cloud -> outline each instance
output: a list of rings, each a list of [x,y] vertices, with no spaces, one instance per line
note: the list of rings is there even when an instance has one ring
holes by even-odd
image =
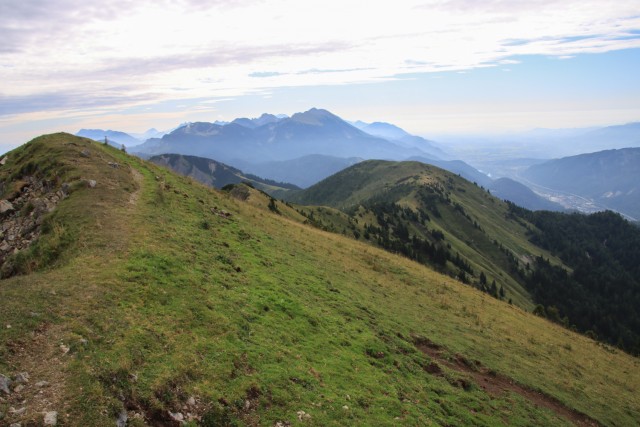
[[[92,93],[54,93],[36,94],[24,96],[0,96],[0,117],[5,116],[9,116],[44,111],[82,110],[91,109],[106,109],[143,102],[149,102],[155,98],[151,95],[142,95],[132,96],[119,90],[114,90],[109,94],[105,94],[98,96]]]
[[[640,3],[636,0],[575,0],[489,1],[461,0],[403,0],[393,4],[386,2],[346,2],[335,0],[217,0],[115,0],[107,2],[92,0],[33,0],[0,3],[0,82],[0,115],[13,115],[27,112],[91,108],[111,103],[116,107],[175,98],[237,96],[285,86],[311,86],[386,81],[407,74],[469,70],[480,67],[517,65],[519,55],[540,55],[565,58],[581,54],[640,47]]]

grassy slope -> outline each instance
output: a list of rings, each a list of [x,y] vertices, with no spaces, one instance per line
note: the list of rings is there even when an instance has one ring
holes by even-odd
[[[57,150],[79,174],[98,181],[96,189],[79,188],[52,215],[75,239],[55,268],[0,281],[1,322],[13,327],[0,329],[0,373],[30,370],[32,381],[57,378],[60,384],[49,408],[71,416],[61,416],[62,425],[111,425],[124,403],[158,421],[165,409],[179,410],[189,396],[196,396],[200,413],[208,413],[208,419],[229,417],[241,424],[273,425],[277,421],[289,421],[296,425],[444,425],[561,425],[565,421],[511,393],[494,399],[476,386],[467,391],[455,385],[461,373],[446,370],[446,376],[432,376],[423,369],[431,360],[415,348],[409,337],[418,334],[446,347],[451,355],[458,353],[544,392],[608,425],[635,425],[640,417],[638,360],[579,336],[478,292],[412,262],[361,243],[309,227],[232,198],[107,147],[63,134],[46,137],[47,150]],[[121,167],[114,176],[104,162],[111,158],[141,173],[140,183],[126,166]],[[83,145],[96,154],[83,161],[76,155]],[[57,351],[60,341],[72,348],[66,356]],[[298,421],[297,410],[311,414],[310,420]],[[214,214],[222,209],[233,213],[229,219]],[[73,139],[79,146],[63,145]]]
[[[503,252],[492,241],[497,241],[518,259],[522,268],[536,256],[541,255],[559,264],[558,259],[529,242],[526,234],[528,225],[509,218],[507,205],[475,185],[453,174],[436,167],[414,162],[365,161],[333,176],[300,193],[291,196],[292,201],[303,204],[321,204],[349,211],[361,204],[366,204],[373,200],[387,197],[401,205],[429,212],[431,219],[427,224],[429,230],[440,230],[444,233],[453,253],[457,252],[472,265],[477,282],[480,271],[484,271],[490,283],[495,278],[498,287],[503,286],[507,292],[506,300],[512,299],[514,303],[528,310],[532,310],[534,305],[528,292],[510,271],[511,267]],[[421,186],[434,186],[444,190],[451,202],[436,201],[441,217],[433,215],[416,194]],[[313,211],[317,219],[339,232],[343,227],[344,219],[334,215],[323,215]],[[375,216],[361,208],[355,217],[360,219],[359,225],[376,223]],[[411,234],[421,236],[422,230],[412,228]],[[465,215],[455,208],[455,203],[462,207]],[[483,230],[476,228],[472,221],[476,222]],[[405,192],[400,196],[395,196],[401,191]]]

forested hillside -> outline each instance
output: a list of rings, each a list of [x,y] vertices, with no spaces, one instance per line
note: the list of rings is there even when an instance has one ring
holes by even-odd
[[[290,196],[297,203],[333,206],[342,210],[343,216],[321,208],[300,208],[311,223],[321,228],[364,240],[432,267],[497,298],[512,302],[564,325],[636,354],[640,353],[640,320],[636,309],[640,306],[640,230],[616,214],[609,212],[587,215],[540,211],[534,212],[498,200],[461,178],[434,167],[408,162],[368,161],[352,167],[302,192]]]

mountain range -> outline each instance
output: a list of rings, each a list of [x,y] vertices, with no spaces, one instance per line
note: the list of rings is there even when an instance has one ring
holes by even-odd
[[[517,205],[533,211],[541,210],[556,211],[562,211],[566,209],[563,206],[557,203],[547,199],[537,194],[528,187],[519,182],[509,178],[499,178],[489,184],[488,189],[493,195],[503,200],[507,200]]]
[[[590,161],[586,156],[572,162],[567,160],[562,163],[576,170],[571,177],[542,173],[543,177],[538,179],[535,165],[545,163],[545,159],[518,159],[511,156],[523,154],[521,148],[526,147],[553,153],[552,147],[569,147],[573,150],[595,147],[637,143],[640,139],[638,123],[602,128],[568,129],[540,129],[515,137],[497,158],[481,140],[473,142],[482,152],[482,158],[473,157],[471,162],[492,173],[492,177],[446,152],[442,145],[418,136],[412,135],[393,124],[382,122],[348,122],[325,110],[314,108],[292,116],[264,114],[256,118],[237,118],[230,122],[198,123],[184,123],[165,135],[151,129],[146,135],[156,134],[162,137],[149,139],[139,145],[133,136],[121,132],[83,129],[78,134],[102,141],[105,135],[116,146],[123,144],[139,155],[146,158],[158,154],[182,154],[211,159],[242,171],[271,181],[291,183],[302,188],[308,187],[355,163],[367,159],[414,160],[440,167],[492,191],[500,197],[528,208],[557,210],[563,208],[591,212],[608,208],[621,212],[632,218],[639,218],[639,206],[632,182],[622,182],[631,174],[621,174],[615,183],[609,183],[613,178],[598,178],[598,183],[576,191],[570,189],[582,181],[578,178],[592,169],[590,165],[583,165],[578,169],[578,163]],[[615,176],[618,168],[612,155],[605,159],[603,153],[602,167],[608,167],[607,177]],[[568,187],[562,183],[567,179],[572,183]],[[502,158],[505,152],[511,153],[509,158]],[[446,149],[458,150],[454,144]],[[534,187],[535,194],[527,186]]]
[[[119,131],[96,129],[80,129],[76,134],[77,136],[89,138],[100,142],[104,142],[106,137],[108,143],[118,148],[124,145],[127,147],[132,147],[141,144],[143,141],[127,133]]]
[[[236,184],[242,182],[247,182],[256,187],[271,194],[277,194],[289,190],[300,190],[297,186],[290,184],[263,179],[254,175],[247,174],[237,169],[214,160],[192,156],[173,154],[165,154],[151,157],[149,161],[158,165],[166,167],[181,175],[190,177],[206,185],[220,189],[229,184]]]
[[[223,125],[203,122],[187,124],[158,139],[152,139],[137,147],[135,151],[145,155],[169,153],[186,154],[215,159],[231,165],[239,161],[254,163],[289,160],[316,154],[345,158],[355,157],[372,158],[404,159],[413,155],[430,155],[438,159],[438,154],[431,152],[433,145],[425,140],[425,144],[419,148],[406,146],[366,133],[327,111],[314,108],[302,113],[297,113],[290,117],[281,118],[266,114],[257,119],[237,119],[228,124]]]
[[[638,230],[616,214],[576,215],[533,213],[502,202],[477,185],[437,167],[415,162],[363,161],[297,194],[300,205],[279,201],[245,184],[230,185],[222,192],[113,147],[67,134],[44,135],[6,154],[0,163],[2,241],[0,245],[0,388],[2,424],[42,425],[52,418],[67,426],[138,425],[476,425],[481,426],[636,425],[639,412],[640,375],[636,358],[623,351],[638,333]],[[620,348],[608,343],[614,333],[620,334]],[[595,328],[581,335],[570,329],[584,330],[583,321]]]
[[[640,148],[625,148],[616,150],[609,150],[558,159],[531,166],[522,173],[522,177],[534,184],[549,189],[576,195],[587,198],[602,206],[619,211],[637,220],[640,219]]]

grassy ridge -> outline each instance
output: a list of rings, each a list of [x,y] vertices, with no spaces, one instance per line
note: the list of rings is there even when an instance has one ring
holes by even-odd
[[[287,196],[291,201],[305,205],[321,205],[336,208],[351,216],[351,229],[360,240],[367,240],[391,250],[412,253],[411,242],[414,237],[442,248],[453,258],[459,255],[466,265],[467,282],[479,285],[481,272],[487,279],[487,285],[495,280],[497,287],[505,290],[504,298],[528,310],[533,310],[534,304],[517,271],[526,269],[526,264],[540,255],[560,265],[560,260],[530,242],[527,236],[532,225],[510,214],[507,204],[492,196],[488,192],[460,177],[436,167],[417,162],[396,162],[372,160],[359,163],[301,192]],[[316,208],[304,207],[305,212],[312,213],[315,222],[333,231],[345,230],[344,218]],[[460,276],[461,267],[450,260],[446,264],[426,261],[449,275]],[[390,225],[384,233],[365,233],[367,226],[381,227],[380,212],[387,210],[384,216]],[[409,208],[418,215],[418,220],[398,211],[388,212],[388,204]],[[396,231],[405,226],[408,232],[404,237]],[[433,238],[433,232],[442,233],[443,239]],[[390,245],[385,234],[390,234]]]
[[[458,380],[466,375],[443,367],[443,376],[431,375],[424,369],[433,361],[415,347],[412,336],[422,336],[445,347],[448,355],[461,354],[523,384],[542,391],[608,425],[634,425],[640,417],[638,360],[572,333],[487,296],[420,265],[362,243],[325,232],[200,185],[118,151],[66,135],[49,136],[43,150],[62,149],[58,156],[76,160],[78,148],[86,146],[96,153],[86,161],[104,174],[95,189],[80,189],[59,205],[55,220],[73,229],[78,241],[66,249],[55,268],[0,281],[0,299],[5,302],[0,321],[13,327],[0,329],[0,373],[18,372],[29,365],[41,378],[59,378],[61,385],[54,401],[64,408],[64,425],[112,425],[124,406],[128,409],[131,425],[167,423],[167,411],[198,414],[203,424],[272,425],[279,421],[302,425],[564,425],[566,421],[514,394],[491,397],[475,383],[465,389]],[[30,342],[39,334],[46,336],[56,350],[60,341],[72,349],[65,355],[55,355],[61,365],[51,363]],[[107,160],[120,162],[123,175],[111,177]],[[73,163],[82,176],[87,165]],[[195,405],[184,408],[190,396],[195,396]],[[78,147],[63,144],[72,139]],[[146,418],[132,419],[135,412]],[[38,415],[28,411],[25,419]]]

